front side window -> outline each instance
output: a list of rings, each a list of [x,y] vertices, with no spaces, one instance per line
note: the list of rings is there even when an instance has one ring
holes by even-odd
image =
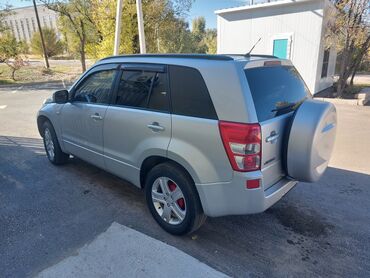
[[[148,109],[166,112],[169,112],[169,102],[166,81],[166,74],[162,73],[145,71],[139,71],[125,70],[122,74],[117,93],[115,104],[117,105]]]
[[[101,104],[108,104],[110,100],[111,90],[116,70],[105,70],[96,72],[89,75],[77,88],[74,94],[73,101],[92,103]]]

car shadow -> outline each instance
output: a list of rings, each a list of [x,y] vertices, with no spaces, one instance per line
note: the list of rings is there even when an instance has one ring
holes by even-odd
[[[7,238],[0,245],[0,254],[0,269],[4,269],[13,258],[26,262],[17,269],[7,268],[7,273],[28,274],[42,269],[51,263],[64,258],[108,228],[113,221],[123,224],[176,247],[217,269],[225,273],[236,277],[255,276],[272,276],[276,277],[297,276],[368,276],[370,269],[369,253],[370,247],[370,176],[366,174],[330,167],[319,182],[312,184],[300,183],[294,188],[279,202],[262,214],[211,218],[197,231],[190,235],[178,237],[167,234],[155,223],[147,209],[143,192],[131,184],[77,158],[70,159],[69,163],[60,167],[53,166],[47,160],[41,139],[9,136],[0,136],[0,228],[0,238]],[[40,233],[48,235],[45,239],[39,238]],[[17,248],[23,248],[26,252],[16,252]],[[30,258],[29,254],[35,254],[39,256]]]

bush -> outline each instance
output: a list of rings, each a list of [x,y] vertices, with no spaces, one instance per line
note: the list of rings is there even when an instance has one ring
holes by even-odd
[[[47,57],[50,57],[63,53],[63,46],[62,42],[58,40],[55,32],[54,29],[48,28],[42,28],[43,36],[45,44]],[[44,55],[42,47],[41,38],[39,32],[35,32],[31,40],[31,45],[32,53],[42,56]]]
[[[29,54],[29,46],[27,42],[23,40],[24,41],[19,41],[20,53],[25,54]]]
[[[16,40],[16,38],[9,32],[7,32],[1,35],[0,36],[0,61],[1,63],[5,63],[11,70],[11,77],[14,81],[15,79],[15,75],[16,71],[25,66],[28,64],[25,58],[24,59],[21,55],[22,50],[24,50],[24,45]]]

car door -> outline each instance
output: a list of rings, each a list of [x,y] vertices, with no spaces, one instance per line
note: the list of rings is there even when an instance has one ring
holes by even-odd
[[[89,71],[74,87],[71,91],[71,98],[70,102],[66,103],[63,108],[61,114],[62,140],[67,151],[72,154],[99,167],[104,168],[103,147],[103,130],[105,114],[111,99],[113,86],[117,70],[117,64],[99,65]]]
[[[123,65],[117,88],[112,105],[108,107],[105,120],[104,129],[104,145],[105,161],[107,170],[133,183],[138,186],[140,185],[139,176],[140,169],[143,159],[152,155],[157,155],[165,157],[167,154],[167,149],[171,136],[171,119],[169,105],[169,93],[167,83],[167,78],[166,67],[162,65],[147,65],[128,64]]]

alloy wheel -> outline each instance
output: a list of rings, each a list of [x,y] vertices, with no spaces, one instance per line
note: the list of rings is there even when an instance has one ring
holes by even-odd
[[[152,200],[154,207],[159,216],[166,222],[173,225],[177,225],[181,223],[185,219],[186,213],[186,202],[183,193],[178,185],[172,180],[166,177],[159,177],[153,183],[151,192]]]
[[[47,127],[44,132],[44,136],[45,146],[47,152],[50,159],[53,160],[55,155],[54,148],[54,144],[53,142],[51,133],[49,129]]]

